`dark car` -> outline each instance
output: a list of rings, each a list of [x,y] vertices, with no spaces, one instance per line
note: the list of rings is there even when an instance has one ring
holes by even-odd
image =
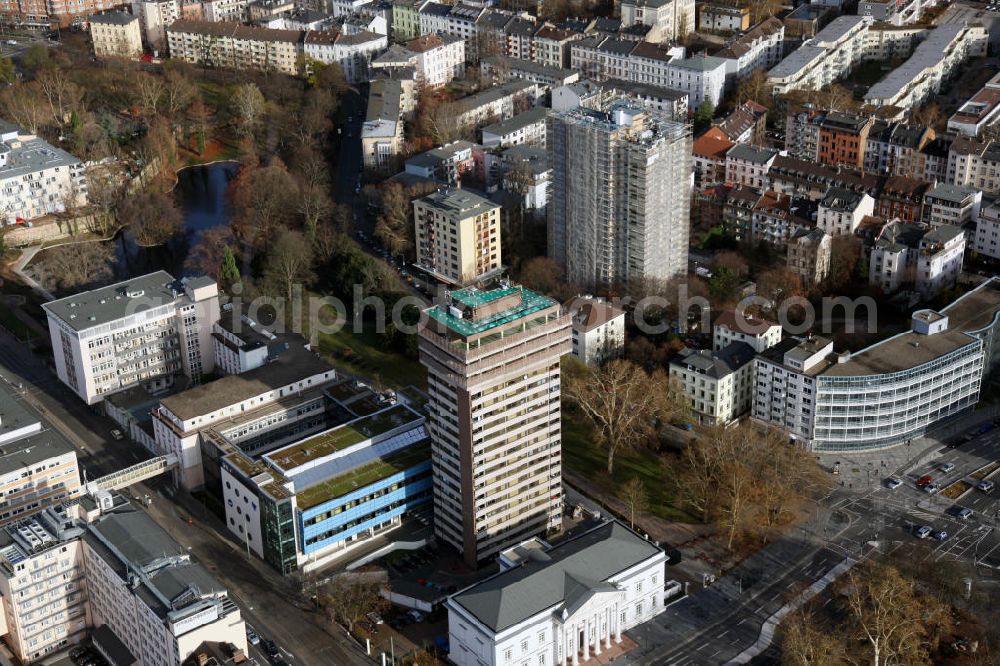
[[[265,638],[262,642],[263,649],[268,656],[273,657],[279,654],[278,647],[274,641]]]

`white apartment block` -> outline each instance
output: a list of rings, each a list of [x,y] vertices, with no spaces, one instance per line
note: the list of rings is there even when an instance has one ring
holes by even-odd
[[[869,264],[869,282],[888,295],[904,287],[914,288],[924,299],[932,297],[943,289],[954,286],[962,269],[965,246],[965,235],[962,229],[949,225],[943,225],[930,229],[913,225],[894,222],[886,225],[879,234],[872,248]]]
[[[211,279],[202,277],[177,280],[163,270],[127,281],[49,302],[43,305],[47,315],[57,376],[89,405],[100,402],[104,395],[142,384],[156,388],[171,385],[175,375],[182,374],[195,383],[215,368],[211,334],[212,326],[220,317],[218,287]]]
[[[720,351],[735,342],[742,342],[753,348],[755,352],[759,353],[778,344],[782,338],[782,329],[780,325],[774,322],[763,319],[741,309],[724,311],[713,323],[712,333],[713,337],[712,350]]]
[[[710,32],[740,32],[748,28],[750,23],[750,7],[737,7],[729,4],[721,3],[717,4],[705,2],[698,5],[698,30]]]
[[[981,210],[976,226],[974,241],[974,250],[979,254],[996,259],[1000,259],[1000,204],[996,201],[989,201]]]
[[[428,369],[428,425],[432,446],[435,536],[456,548],[471,567],[528,538],[561,529],[562,520],[560,392],[560,357],[570,351],[570,319],[557,302],[522,287],[503,282],[451,291],[449,301],[426,310],[428,324],[419,333],[420,361]]]
[[[765,189],[767,185],[767,173],[778,154],[776,150],[765,148],[760,148],[746,144],[737,144],[726,153],[725,166],[725,178],[727,182],[737,186],[741,185],[757,189]]]
[[[546,143],[547,109],[543,107],[535,107],[503,121],[484,127],[481,132],[483,146],[489,148],[506,148],[518,145],[532,145],[544,147]]]
[[[858,4],[857,13],[862,16],[869,17],[876,21],[889,23],[895,26],[902,26],[914,23],[920,19],[922,6],[932,4],[926,0],[877,0],[861,0]]]
[[[643,25],[652,28],[645,38],[655,42],[678,40],[696,29],[696,0],[623,0],[620,5],[622,26]]]
[[[32,220],[47,215],[63,212],[67,209],[87,205],[87,187],[83,165],[77,158],[37,137],[8,123],[0,121],[0,223],[13,224]]]
[[[524,108],[533,106],[541,94],[541,90],[537,84],[523,79],[513,79],[505,83],[488,88],[467,97],[461,98],[454,102],[452,113],[455,125],[459,128],[478,128],[488,123],[511,119],[518,108]]]
[[[400,45],[393,45],[386,52],[372,59],[372,67],[393,69],[401,67],[411,67],[415,68],[418,83],[431,87],[439,87],[456,78],[463,76],[465,69],[465,41],[456,36],[427,34]]]
[[[754,390],[752,402],[752,416],[754,420],[788,432],[792,439],[808,442],[812,440],[813,433],[816,392],[816,374],[828,365],[825,359],[833,352],[833,342],[824,338],[814,337],[806,340],[791,338],[786,339],[757,356],[754,363]]]
[[[420,32],[421,35],[435,35],[439,34],[443,35],[448,34],[448,30],[450,22],[449,17],[452,6],[445,4],[431,1],[426,3],[419,8]]]
[[[212,22],[234,22],[238,23],[242,21],[246,18],[247,8],[250,0],[203,0],[202,5],[204,20]]]
[[[753,385],[753,362],[756,352],[751,346],[743,342],[732,342],[718,351],[683,349],[669,362],[669,377],[687,400],[694,416],[701,425],[726,424],[736,420],[750,410]]]
[[[255,69],[263,71],[277,71],[293,76],[300,74],[300,57],[302,53],[303,32],[293,30],[275,30],[242,25],[229,22],[196,21],[181,19],[174,22],[166,31],[170,57],[197,65],[234,69]]]
[[[167,46],[166,29],[181,17],[180,0],[144,0],[140,3],[142,22],[142,31],[150,47],[162,55]]]
[[[83,530],[75,524],[63,506],[54,506],[23,517],[17,524],[0,528],[0,595],[2,602],[0,613],[0,632],[6,645],[21,663],[31,663],[85,640],[92,625],[87,601]]]
[[[413,201],[417,265],[438,278],[450,284],[469,284],[501,269],[500,206],[468,191],[445,189]]]
[[[836,18],[812,38],[807,40],[795,51],[786,57],[767,74],[774,95],[780,95],[792,89],[820,89],[847,75],[864,58],[865,36],[870,20],[863,17],[845,15]]]
[[[982,205],[982,192],[976,188],[940,183],[924,195],[924,222],[934,227],[945,224],[962,227],[969,223],[973,223],[979,218]]]
[[[785,31],[783,22],[774,17],[769,17],[747,31],[727,41],[725,48],[714,55],[726,61],[727,85],[734,85],[759,69],[772,69],[782,60]]]
[[[270,361],[261,366],[238,375],[228,375],[214,381],[162,399],[159,406],[153,410],[153,431],[158,455],[175,455],[178,461],[177,478],[180,485],[187,489],[197,489],[205,484],[205,472],[202,457],[202,433],[211,428],[221,429],[233,442],[248,436],[260,435],[264,431],[288,421],[293,417],[279,404],[337,379],[333,367],[302,346],[289,343],[288,347]],[[228,428],[242,427],[229,435]]]
[[[949,148],[946,182],[955,185],[967,186],[991,193],[1000,192],[1000,143],[961,136],[954,140]]]
[[[625,312],[609,303],[605,299],[588,295],[575,297],[565,304],[572,317],[572,354],[588,365],[598,365],[606,361],[623,355],[625,343]]]
[[[228,596],[226,588],[202,566],[191,561],[189,554],[146,514],[127,506],[102,513],[89,524],[83,542],[87,594],[92,626],[107,625],[139,664],[161,664],[165,666],[180,666],[206,642],[227,643],[247,654],[246,628],[239,609]]]
[[[95,57],[101,58],[106,57],[134,58],[139,56],[143,53],[142,36],[139,19],[131,14],[119,11],[90,16],[88,21],[91,39]]]
[[[24,402],[24,397],[9,384],[0,380],[0,526],[32,513],[66,501],[78,495],[81,484],[79,467],[75,449],[72,444],[42,421],[35,410]]]
[[[391,168],[395,159],[402,153],[404,141],[404,128],[402,102],[405,87],[414,88],[416,84],[411,80],[400,80],[384,78],[378,78],[370,83],[366,115],[361,132],[362,151],[364,167],[369,170],[381,170]]]
[[[552,547],[538,538],[521,544],[501,554],[501,572],[448,598],[449,659],[458,666],[517,664],[535,666],[568,666],[601,659],[601,653],[622,641],[622,633],[657,616],[664,610],[665,555],[661,549],[616,522],[607,522]]]
[[[387,48],[388,42],[386,35],[368,31],[357,32],[350,35],[333,31],[306,31],[303,40],[303,55],[309,60],[316,61],[326,64],[338,64],[349,82],[357,83],[370,80],[370,65],[373,57]]]
[[[941,86],[968,58],[985,55],[988,42],[988,34],[982,25],[946,24],[937,27],[918,45],[908,60],[870,88],[864,98],[865,103],[877,106],[897,106],[904,109],[914,108],[941,90]]]
[[[726,83],[727,62],[722,58],[711,56],[700,55],[684,59],[676,59],[670,62],[668,68],[669,79],[666,87],[682,91],[688,93],[689,98],[688,107],[693,110],[707,100],[713,107],[717,107],[722,98]]]
[[[913,53],[916,47],[929,31],[926,27],[901,28],[874,24],[866,31],[864,39],[864,60],[871,60],[888,61],[909,58]]]
[[[819,203],[817,214],[817,227],[830,236],[849,235],[854,233],[864,217],[872,215],[874,211],[875,201],[869,194],[856,192],[833,186]]]

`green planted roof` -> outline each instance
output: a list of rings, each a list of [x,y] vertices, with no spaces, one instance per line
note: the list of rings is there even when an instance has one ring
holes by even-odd
[[[282,469],[289,470],[310,461],[319,459],[392,430],[407,423],[415,421],[420,417],[403,405],[397,405],[385,410],[279,450],[267,456]]]
[[[429,460],[431,455],[429,438],[420,442],[311,486],[296,494],[299,509],[307,509],[365,487]]]

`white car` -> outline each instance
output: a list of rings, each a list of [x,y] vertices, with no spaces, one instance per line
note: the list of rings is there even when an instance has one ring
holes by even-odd
[[[938,469],[943,473],[949,473],[955,469],[955,465],[951,463],[945,463],[940,465]]]
[[[973,515],[973,510],[968,508],[962,508],[956,513],[956,517],[962,520],[966,520]]]
[[[934,483],[930,483],[923,487],[923,491],[928,494],[933,494],[939,491],[940,487]]]
[[[258,645],[260,642],[260,637],[250,625],[246,625],[246,632],[248,640],[252,645]]]
[[[923,539],[930,535],[933,529],[929,526],[921,526],[915,530],[914,534],[918,539]]]
[[[891,477],[885,480],[885,485],[889,490],[894,490],[899,487],[903,484],[903,480],[893,477]]]
[[[977,488],[981,491],[988,494],[992,492],[995,487],[994,481],[989,480],[982,480],[977,484]]]

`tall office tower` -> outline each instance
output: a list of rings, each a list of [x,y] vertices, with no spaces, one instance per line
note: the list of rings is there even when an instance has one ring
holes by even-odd
[[[451,292],[449,302],[427,309],[427,325],[421,330],[419,344],[421,362],[427,367],[430,402],[428,412],[432,449],[436,536],[458,548],[471,566],[532,535],[559,529],[561,494],[560,357],[570,351],[570,319],[556,301],[523,288],[502,283],[487,289],[473,287]]]
[[[603,112],[582,108],[550,114],[548,124],[548,151],[553,173],[548,204],[548,255],[564,267],[568,281],[588,287],[609,287],[644,278],[668,279],[687,273],[691,179],[692,140],[690,127],[621,99],[611,102]]]

